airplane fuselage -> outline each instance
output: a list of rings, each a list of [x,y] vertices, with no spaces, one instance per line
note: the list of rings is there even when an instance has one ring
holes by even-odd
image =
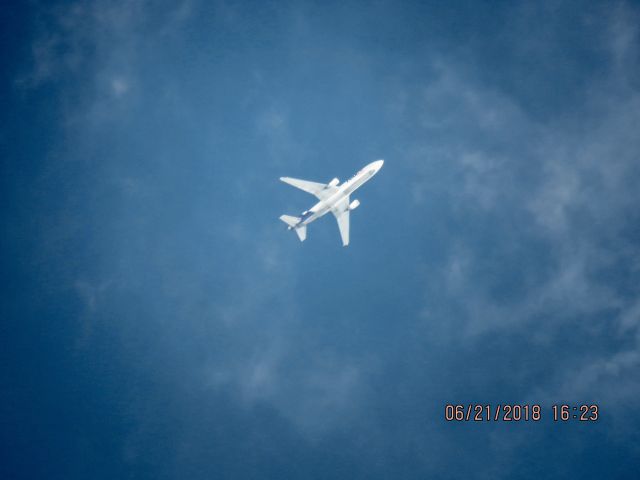
[[[307,225],[320,218],[329,212],[352,194],[356,190],[373,177],[380,169],[384,163],[381,159],[369,164],[360,170],[350,179],[337,187],[337,191],[327,198],[316,203],[313,207],[302,214],[300,221],[298,225]]]
[[[307,225],[330,212],[335,216],[340,234],[343,246],[348,246],[350,235],[350,212],[359,206],[359,200],[350,201],[350,195],[375,175],[383,165],[384,160],[378,160],[369,164],[356,173],[352,178],[340,185],[336,177],[327,184],[288,177],[280,177],[281,181],[315,196],[319,201],[308,210],[302,213],[300,217],[288,215],[280,215],[280,220],[287,224],[289,230],[294,230],[301,242],[307,238]]]

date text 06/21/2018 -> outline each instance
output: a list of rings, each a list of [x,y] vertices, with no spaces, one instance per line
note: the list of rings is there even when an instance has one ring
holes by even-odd
[[[599,408],[597,404],[562,404],[552,405],[550,409],[543,408],[538,404],[445,404],[444,419],[450,422],[473,422],[502,421],[507,422],[516,421],[541,421],[547,412],[555,422],[560,422],[576,421],[581,422],[596,422],[599,417]]]

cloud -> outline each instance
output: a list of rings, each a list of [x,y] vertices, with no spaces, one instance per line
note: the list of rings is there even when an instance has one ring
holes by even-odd
[[[599,18],[600,46],[606,53],[606,74],[589,76],[582,103],[559,107],[555,116],[543,117],[529,110],[513,93],[479,80],[468,65],[461,65],[453,58],[439,63],[440,74],[427,87],[421,101],[423,138],[404,149],[412,172],[413,217],[440,212],[449,216],[447,224],[434,226],[447,229],[447,243],[439,253],[443,261],[432,261],[427,267],[423,324],[438,342],[462,347],[463,365],[473,372],[454,371],[460,382],[490,382],[499,377],[508,383],[514,402],[539,403],[546,407],[559,402],[597,403],[610,426],[605,441],[626,445],[635,434],[637,416],[628,416],[639,407],[640,385],[637,374],[640,363],[639,260],[637,233],[640,174],[640,94],[636,61],[640,51],[635,10],[621,3],[613,13]],[[491,452],[505,461],[497,468],[500,476],[512,476],[521,465],[521,450],[536,445],[547,448],[543,430],[507,435],[498,425],[488,437]],[[503,342],[513,342],[514,348],[504,347],[504,368],[497,366],[491,373],[475,370],[472,352],[490,350]]]
[[[59,88],[57,96],[64,107],[64,123],[72,130],[85,123],[93,124],[122,117],[125,97],[132,103],[133,88],[144,74],[145,52],[154,51],[160,47],[150,44],[166,42],[178,31],[182,29],[192,13],[194,3],[190,0],[153,5],[157,13],[151,18],[148,14],[150,4],[144,0],[92,1],[79,0],[68,4],[41,7],[36,10],[30,67],[16,78],[15,85],[27,92],[51,83]],[[82,87],[68,90],[64,87],[71,84]]]
[[[637,34],[633,11],[618,10],[595,27],[606,59],[599,73],[587,72],[574,101],[547,97],[562,86],[545,76],[546,53],[557,44],[552,22],[530,37],[509,29],[487,55],[515,52],[532,63],[498,62],[494,76],[495,59],[470,61],[473,40],[457,49],[412,48],[412,62],[425,66],[393,70],[398,53],[377,38],[371,46],[363,35],[342,60],[357,65],[352,78],[338,61],[316,87],[288,98],[286,88],[313,77],[318,63],[335,61],[331,43],[320,46],[321,54],[307,47],[289,58],[304,58],[304,75],[273,74],[281,63],[253,66],[262,52],[249,41],[250,82],[233,31],[212,39],[231,60],[202,67],[200,60],[187,61],[184,78],[218,75],[220,96],[194,95],[161,77],[164,71],[183,68],[166,62],[161,47],[200,13],[191,2],[159,8],[146,2],[82,2],[42,10],[33,47],[33,65],[18,84],[27,91],[59,83],[68,137],[53,157],[97,160],[76,170],[80,182],[56,197],[65,211],[46,219],[44,228],[58,258],[81,244],[84,264],[64,277],[82,303],[87,343],[97,319],[107,318],[132,383],[154,388],[134,390],[131,409],[142,446],[157,438],[158,413],[183,427],[174,437],[191,439],[202,419],[183,405],[212,403],[210,423],[218,425],[217,401],[224,397],[253,421],[255,411],[272,411],[306,439],[331,438],[338,430],[386,455],[381,464],[410,458],[449,472],[451,453],[460,449],[456,434],[433,421],[421,424],[423,410],[448,395],[489,396],[509,390],[517,400],[558,402],[571,398],[608,400],[612,418],[623,419],[623,404],[637,405],[638,391],[640,260],[635,225],[639,203],[640,100],[636,80]],[[271,213],[273,170],[312,157],[305,146],[326,141],[318,157],[383,148],[393,153],[379,184],[395,178],[378,213],[392,228],[371,231],[370,239],[390,241],[384,251],[302,249]],[[515,462],[520,442],[496,431],[464,437],[483,440]],[[229,27],[246,28],[243,10],[222,2],[213,9]],[[300,14],[306,42],[313,45],[316,19]],[[336,129],[317,129],[315,113],[349,113],[324,119]],[[381,108],[388,91],[387,115],[367,123]],[[207,142],[192,133],[213,131],[216,141]],[[347,315],[315,297],[350,307]],[[144,97],[153,108],[131,115]],[[351,133],[350,119],[362,120],[357,136]],[[308,95],[318,95],[312,108],[305,104]],[[135,460],[136,448],[128,446],[125,455]],[[158,87],[162,98],[149,94],[149,86]],[[326,98],[335,103],[330,110],[321,109]],[[314,114],[297,123],[296,114]],[[215,114],[220,124],[209,128]],[[391,417],[401,425],[384,424]]]
[[[302,147],[295,137],[294,129],[292,128],[290,116],[285,108],[272,106],[266,109],[258,115],[256,126],[256,131],[259,138],[264,140],[266,148],[266,153],[271,165],[278,167],[289,165],[293,162],[299,162],[304,155],[304,151]]]
[[[129,83],[124,78],[118,77],[114,77],[111,81],[111,85],[112,91],[115,97],[121,97],[125,95],[129,91],[130,87]]]
[[[439,58],[435,63],[433,79],[419,93],[423,138],[405,147],[405,157],[414,173],[411,188],[416,212],[444,197],[450,219],[448,249],[438,270],[429,269],[428,322],[449,323],[449,327],[434,327],[441,334],[450,329],[471,344],[485,341],[488,334],[510,335],[519,334],[547,342],[559,337],[569,325],[588,343],[599,329],[616,332],[621,327],[626,333],[615,335],[609,350],[568,352],[578,371],[553,373],[550,380],[535,390],[546,389],[545,398],[606,396],[619,406],[640,392],[640,385],[631,374],[640,355],[640,344],[626,340],[637,336],[637,301],[640,291],[632,280],[612,280],[611,271],[616,268],[626,279],[638,278],[637,244],[627,230],[638,217],[640,169],[637,126],[640,122],[640,91],[628,81],[638,72],[629,59],[638,57],[637,27],[625,18],[635,18],[637,11],[616,10],[599,24],[611,63],[606,75],[590,77],[582,105],[566,106],[554,117],[546,118],[527,110],[513,94],[478,79],[470,66]],[[504,284],[504,278],[512,278],[512,284]]]
[[[306,435],[315,436],[331,430],[347,419],[360,402],[360,393],[368,363],[363,359],[332,349],[322,342],[316,343],[306,338],[308,326],[294,294],[298,285],[300,255],[284,250],[280,225],[270,224],[258,231],[253,227],[251,235],[236,235],[237,225],[229,230],[229,235],[246,245],[247,254],[239,268],[243,271],[250,270],[251,274],[243,276],[241,282],[234,287],[235,295],[218,302],[212,321],[219,322],[234,347],[223,355],[214,355],[204,369],[204,381],[213,391],[234,393],[248,410],[262,404],[270,405]],[[260,239],[260,246],[253,245],[255,237]]]

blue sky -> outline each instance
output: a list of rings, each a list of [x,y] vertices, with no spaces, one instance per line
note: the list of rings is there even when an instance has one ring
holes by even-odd
[[[275,2],[99,0],[19,3],[0,12],[2,65],[0,146],[1,280],[0,412],[3,478],[381,478],[633,478],[640,469],[640,39],[640,6],[633,2]],[[382,171],[357,194],[362,206],[351,217],[351,246],[342,248],[334,219],[325,218],[311,225],[304,245],[277,219],[282,213],[297,214],[311,205],[313,198],[278,181],[281,175],[320,181],[344,179],[378,157],[386,159]],[[446,423],[443,416],[447,404],[541,404],[544,418],[539,422]],[[599,422],[552,422],[552,404],[599,404]]]

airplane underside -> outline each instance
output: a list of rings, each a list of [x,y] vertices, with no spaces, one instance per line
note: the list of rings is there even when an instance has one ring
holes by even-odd
[[[339,229],[343,246],[347,246],[349,242],[350,220],[349,212],[361,205],[358,200],[350,201],[350,195],[358,188],[376,174],[383,164],[384,160],[378,160],[366,166],[354,175],[351,179],[339,186],[339,181],[336,177],[327,184],[286,177],[281,177],[280,180],[315,196],[320,201],[312,208],[304,212],[301,217],[286,215],[279,216],[281,220],[287,224],[289,229],[294,229],[300,241],[306,240],[307,230],[307,225],[316,219],[331,211],[336,219]]]

